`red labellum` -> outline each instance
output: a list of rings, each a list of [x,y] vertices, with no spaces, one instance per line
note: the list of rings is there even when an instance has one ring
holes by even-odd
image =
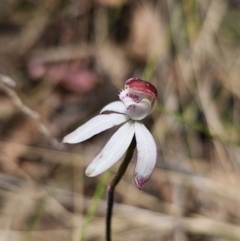
[[[130,78],[125,82],[125,86],[130,88],[132,90],[137,92],[146,94],[152,96],[155,100],[157,97],[158,93],[156,88],[150,83],[139,78]]]

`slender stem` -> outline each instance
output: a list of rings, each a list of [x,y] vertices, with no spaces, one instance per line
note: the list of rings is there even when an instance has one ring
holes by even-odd
[[[114,189],[112,189],[109,187],[108,186],[107,195],[107,205],[106,222],[106,241],[111,241],[111,225],[112,213],[114,201]]]
[[[125,172],[132,158],[134,150],[136,146],[136,144],[135,135],[127,151],[126,155],[117,172],[111,182],[109,183],[107,193],[107,205],[106,224],[106,241],[111,241],[111,224],[112,214],[114,202],[114,192],[115,188],[121,179]]]

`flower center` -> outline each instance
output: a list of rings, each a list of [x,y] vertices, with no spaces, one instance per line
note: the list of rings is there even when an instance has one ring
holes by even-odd
[[[142,80],[139,78],[130,78],[132,79],[128,79],[125,83],[125,89],[120,92],[119,97],[125,106],[128,112],[127,113],[133,121],[134,120],[141,120],[145,118],[146,116],[150,114],[155,107],[157,95],[157,91],[155,87],[153,85],[146,81]]]
[[[133,91],[128,88],[127,88],[120,92],[119,98],[123,103],[128,111],[128,115],[129,115],[131,119],[136,120],[140,120],[144,119],[147,115],[149,115],[152,109],[152,104],[150,100],[149,101],[149,96],[145,95],[141,93],[137,93]]]
[[[127,97],[132,99],[133,102],[138,103],[139,103],[139,96],[135,94],[131,93],[127,93],[126,95]]]

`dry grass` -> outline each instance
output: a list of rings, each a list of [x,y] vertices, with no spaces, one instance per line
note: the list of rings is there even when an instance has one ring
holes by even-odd
[[[5,0],[0,3],[0,170],[0,241],[90,240],[104,240],[105,212],[106,203],[103,191],[107,180],[118,167],[114,166],[105,177],[85,178],[84,171],[87,165],[100,150],[114,131],[110,130],[78,145],[64,147],[61,142],[63,136],[96,114],[107,103],[117,99],[118,89],[122,88],[126,79],[133,76],[143,77],[158,87],[159,95],[157,110],[145,122],[154,135],[158,148],[158,164],[151,178],[139,192],[132,179],[134,163],[130,165],[124,178],[116,190],[116,203],[113,220],[113,240],[184,241],[191,240],[212,241],[240,240],[240,148],[240,50],[239,46],[240,34],[240,5],[238,0],[186,1],[169,0],[131,1],[118,0],[76,1],[54,0],[35,1],[29,0]]]

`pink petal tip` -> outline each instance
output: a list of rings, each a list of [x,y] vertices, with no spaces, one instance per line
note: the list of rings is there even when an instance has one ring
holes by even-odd
[[[144,180],[140,178],[134,177],[134,180],[136,185],[138,189],[141,189],[143,185],[147,180]]]

